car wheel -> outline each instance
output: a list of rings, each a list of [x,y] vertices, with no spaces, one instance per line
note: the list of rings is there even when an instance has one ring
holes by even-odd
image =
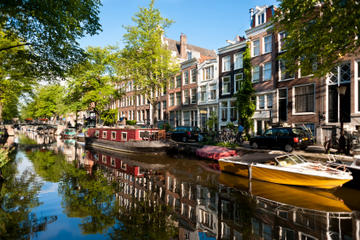
[[[183,136],[185,137],[182,137],[182,142],[187,142],[187,137]]]
[[[251,145],[252,148],[254,149],[258,149],[259,147],[257,143],[255,142],[254,141]]]
[[[287,152],[292,152],[293,150],[293,146],[289,144],[287,144],[284,146],[284,150]]]

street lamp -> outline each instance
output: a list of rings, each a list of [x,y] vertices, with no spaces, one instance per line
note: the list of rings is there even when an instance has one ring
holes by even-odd
[[[343,153],[345,153],[345,149],[346,141],[344,136],[343,121],[343,115],[341,111],[340,112],[340,130],[339,147],[339,151]],[[337,91],[340,96],[340,108],[343,101],[343,97],[346,93],[347,87],[346,85],[339,85],[337,89]]]

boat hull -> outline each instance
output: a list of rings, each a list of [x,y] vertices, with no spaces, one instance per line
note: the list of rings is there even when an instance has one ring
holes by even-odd
[[[249,170],[251,166],[251,178],[263,181],[280,184],[298,186],[303,186],[317,188],[326,189],[330,189],[335,188],[341,186],[352,179],[342,179],[334,178],[312,175],[305,174],[297,172],[292,172],[284,171],[280,169],[273,169],[265,168],[261,166],[251,165],[242,162],[237,163],[224,161],[219,161],[220,169],[221,171],[249,178]]]

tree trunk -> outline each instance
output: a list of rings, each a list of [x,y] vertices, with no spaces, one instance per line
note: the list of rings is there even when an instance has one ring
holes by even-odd
[[[3,120],[2,115],[3,108],[3,104],[4,103],[0,102],[0,122],[1,124]]]

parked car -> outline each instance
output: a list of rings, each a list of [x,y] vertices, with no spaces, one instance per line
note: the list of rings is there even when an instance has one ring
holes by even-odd
[[[174,129],[174,130],[169,132],[170,134],[170,138],[176,141],[179,141],[186,142],[190,140],[201,141],[202,137],[200,128],[196,127],[184,126],[179,126]]]
[[[309,145],[313,144],[312,136],[302,128],[273,128],[265,131],[263,135],[252,137],[250,140],[250,144],[252,148],[256,149],[260,147],[271,148],[279,148],[283,149],[288,152],[290,152],[294,149],[302,149],[302,150],[306,149]]]

